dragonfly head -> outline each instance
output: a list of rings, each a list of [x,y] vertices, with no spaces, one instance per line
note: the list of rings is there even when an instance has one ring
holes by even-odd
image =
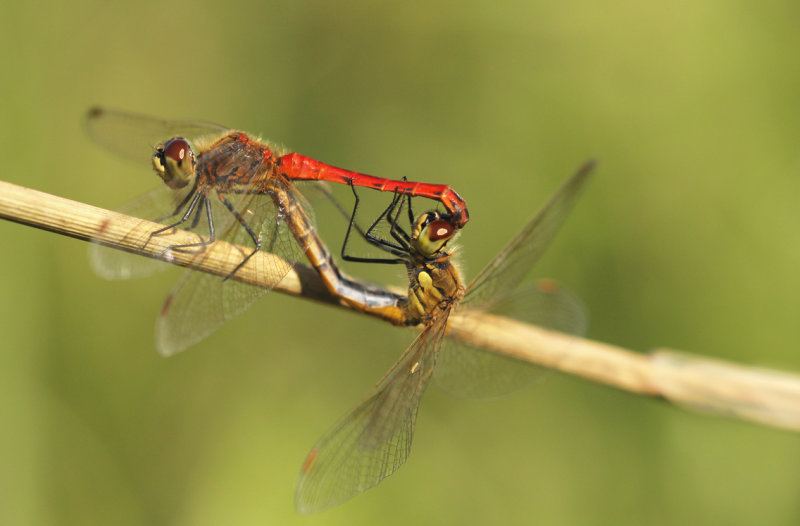
[[[188,142],[184,139],[180,137],[175,137],[158,146],[152,160],[153,166],[156,172],[162,179],[167,186],[173,189],[178,189],[187,185],[192,179],[195,173],[196,163],[196,158]]]
[[[458,230],[449,216],[435,211],[431,211],[422,214],[416,219],[412,233],[412,246],[422,255],[427,258],[435,257],[439,254],[447,243],[454,237]]]

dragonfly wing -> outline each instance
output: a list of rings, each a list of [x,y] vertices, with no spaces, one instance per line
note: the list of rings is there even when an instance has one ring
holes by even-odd
[[[223,323],[246,309],[268,290],[263,288],[231,280],[222,281],[222,277],[198,271],[186,271],[182,276],[166,300],[156,322],[156,347],[161,354],[167,356],[173,355],[198,342],[213,332]]]
[[[245,310],[270,289],[246,284],[199,271],[187,271],[167,298],[156,323],[156,347],[163,355],[172,355],[197,342],[211,333],[220,325]],[[285,217],[277,212],[275,205],[269,196],[249,194],[235,205],[251,230],[261,242],[263,250],[280,256],[284,261],[252,259],[253,264],[270,266],[256,269],[256,274],[278,277],[285,276],[298,260],[302,259],[303,251],[294,238],[285,221]],[[246,249],[255,249],[255,244],[248,231],[234,220],[232,215],[217,198],[210,198],[214,218],[222,218],[217,234],[218,238]],[[205,257],[205,252],[199,249],[197,258]],[[251,252],[242,252],[241,257],[246,258]]]
[[[370,395],[329,430],[311,451],[304,463],[297,486],[296,503],[299,512],[308,513],[321,510],[342,502],[374,486],[397,470],[406,460],[410,452],[418,406],[433,371],[439,346],[442,340],[448,315],[444,313],[434,324],[427,326],[385,376],[373,389]]]
[[[90,264],[95,272],[100,276],[106,279],[125,279],[144,276],[169,267],[160,260],[146,257],[107,247],[95,241],[90,245],[89,252]],[[123,214],[149,220],[155,220],[173,211],[185,198],[192,188],[173,190],[165,186],[161,186],[122,207],[118,211]],[[135,227],[125,236],[125,240],[132,242],[135,246],[144,247],[150,239],[150,231],[143,223],[142,227]]]
[[[507,316],[529,323],[567,333],[580,334],[585,330],[586,318],[582,303],[564,289],[550,281],[519,288],[520,283],[545,250],[564,221],[586,183],[593,166],[591,162],[586,164],[562,186],[545,206],[524,226],[522,230],[478,275],[468,287],[465,295],[459,306],[461,312],[480,311]],[[511,392],[525,385],[537,371],[535,367],[449,338],[441,352],[437,369],[437,382],[449,391],[468,397],[492,397]]]
[[[156,145],[176,136],[184,137],[191,143],[193,139],[205,136],[219,135],[228,129],[216,124],[200,121],[170,121],[110,108],[94,107],[87,112],[86,127],[88,135],[99,145],[116,154],[137,162],[145,162],[148,167]]]
[[[442,388],[460,396],[471,398],[487,398],[504,395],[524,387],[534,378],[543,373],[545,369],[462,342],[454,338],[446,338],[438,357],[435,375],[437,382]],[[522,286],[506,297],[492,303],[484,312],[507,317],[567,334],[583,335],[587,327],[586,309],[578,297],[551,280],[542,280]],[[464,316],[470,316],[470,311],[460,311]]]
[[[468,287],[461,306],[473,308],[480,308],[494,299],[504,297],[514,290],[544,252],[571,210],[577,198],[587,182],[594,163],[590,162],[581,167],[571,178],[567,180],[545,206],[530,220],[510,243],[479,273]]]

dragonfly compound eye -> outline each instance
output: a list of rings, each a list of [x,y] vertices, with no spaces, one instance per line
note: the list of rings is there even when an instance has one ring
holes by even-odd
[[[188,142],[184,138],[176,137],[157,147],[156,152],[153,157],[153,166],[156,172],[170,188],[177,189],[186,186],[190,181],[195,173],[196,161],[195,157]]]
[[[434,257],[443,249],[446,244],[454,235],[456,231],[456,227],[448,220],[442,218],[438,213],[430,212],[419,217],[416,222],[413,239],[415,244],[416,250],[425,257]]]
[[[451,223],[443,219],[439,219],[428,224],[428,236],[431,241],[439,241],[443,239],[448,239],[453,235],[455,228]]]

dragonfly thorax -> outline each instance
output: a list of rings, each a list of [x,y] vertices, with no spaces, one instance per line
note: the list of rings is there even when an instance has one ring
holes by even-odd
[[[427,323],[439,317],[443,311],[449,308],[462,298],[464,292],[464,288],[457,270],[450,260],[449,254],[442,254],[442,256],[421,266],[409,266],[409,283],[407,313],[407,324]]]
[[[445,310],[461,298],[464,290],[459,274],[452,262],[450,253],[445,250],[446,244],[455,237],[458,230],[447,216],[431,210],[418,216],[413,225],[406,262],[409,280],[407,315],[407,324],[428,323],[436,318]]]
[[[205,145],[198,145],[197,166],[196,171],[199,185],[203,187],[213,187],[218,191],[226,193],[247,193],[252,194],[269,193],[271,184],[267,182],[275,177],[276,156],[270,147],[242,132],[232,131]]]

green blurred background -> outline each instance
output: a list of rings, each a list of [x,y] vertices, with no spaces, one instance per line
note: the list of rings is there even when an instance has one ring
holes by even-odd
[[[111,209],[158,184],[148,168],[122,163],[91,144],[80,127],[85,109],[96,102],[165,117],[198,117],[262,134],[326,162],[375,174],[453,184],[469,202],[473,220],[461,237],[463,268],[471,278],[576,166],[592,156],[600,162],[595,179],[537,272],[564,281],[586,301],[591,313],[590,337],[641,351],[667,346],[735,361],[800,371],[800,206],[800,3],[734,0],[659,2],[489,2],[406,3],[305,1],[286,3],[136,2],[128,10],[111,2],[5,3],[0,26],[3,179]],[[104,282],[90,272],[84,243],[2,221],[3,256],[0,260],[0,524],[82,525],[352,524],[800,524],[800,440],[796,435],[730,420],[701,416],[561,374],[511,397],[485,402],[464,401],[432,388],[421,405],[413,454],[404,468],[377,488],[326,513],[303,518],[293,511],[293,490],[300,463],[315,440],[379,378],[413,335],[369,319],[274,293],[187,353],[164,360],[153,351],[153,322],[178,269],[135,282]],[[380,278],[403,284],[401,269],[381,270]],[[350,266],[350,272],[374,277],[374,270]]]

